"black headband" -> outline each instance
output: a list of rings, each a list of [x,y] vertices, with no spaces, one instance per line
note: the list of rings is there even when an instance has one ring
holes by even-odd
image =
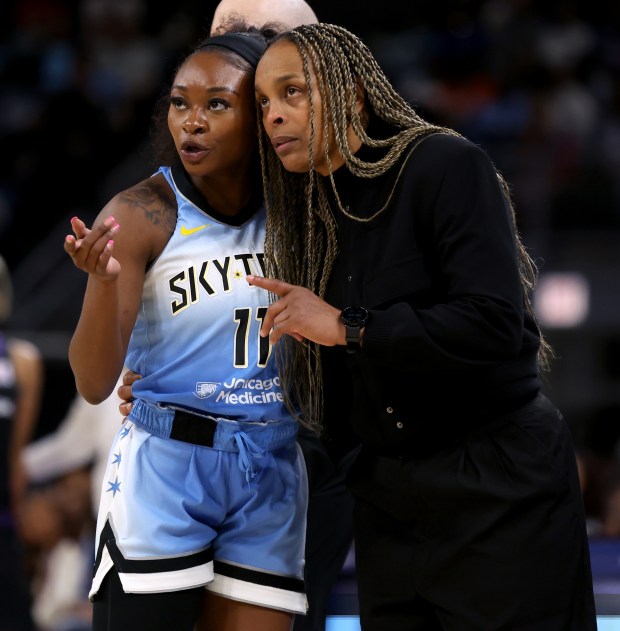
[[[266,48],[266,43],[260,39],[251,36],[245,33],[226,33],[226,34],[210,37],[206,39],[199,45],[197,50],[201,50],[208,46],[215,45],[229,49],[242,57],[255,69]]]

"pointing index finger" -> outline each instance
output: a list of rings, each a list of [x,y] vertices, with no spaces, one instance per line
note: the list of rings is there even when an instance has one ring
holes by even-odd
[[[252,275],[247,275],[246,279],[249,284],[265,289],[281,297],[285,296],[294,287],[286,282],[270,278]]]

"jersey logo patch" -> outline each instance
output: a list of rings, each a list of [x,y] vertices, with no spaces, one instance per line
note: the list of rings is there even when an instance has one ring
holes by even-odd
[[[206,224],[192,228],[188,228],[184,226],[181,226],[180,231],[181,235],[185,236],[189,236],[209,226],[209,224]]]
[[[201,399],[205,399],[208,398],[214,394],[220,384],[212,382],[196,382],[196,389],[194,393],[195,396]]]

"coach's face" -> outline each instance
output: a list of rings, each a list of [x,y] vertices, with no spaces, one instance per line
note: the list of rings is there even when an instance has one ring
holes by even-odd
[[[314,69],[310,67],[310,90],[306,81],[302,58],[296,45],[289,40],[280,40],[271,46],[262,57],[256,70],[255,87],[256,98],[262,112],[263,125],[276,153],[287,171],[299,173],[309,172],[310,166],[310,151],[312,151],[313,165],[316,171],[322,175],[329,175],[329,161],[334,171],[345,163],[336,146],[330,129],[327,140],[327,152],[324,141],[323,118],[323,102],[318,90]],[[315,134],[311,143],[311,129],[310,122],[313,115]]]

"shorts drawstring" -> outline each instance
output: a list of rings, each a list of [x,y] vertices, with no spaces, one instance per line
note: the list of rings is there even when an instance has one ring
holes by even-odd
[[[266,452],[255,444],[244,431],[239,431],[232,435],[236,443],[239,450],[239,455],[238,462],[240,470],[245,472],[246,480],[249,484],[251,479],[255,478],[257,474],[253,466],[253,459],[256,457],[263,457]]]

